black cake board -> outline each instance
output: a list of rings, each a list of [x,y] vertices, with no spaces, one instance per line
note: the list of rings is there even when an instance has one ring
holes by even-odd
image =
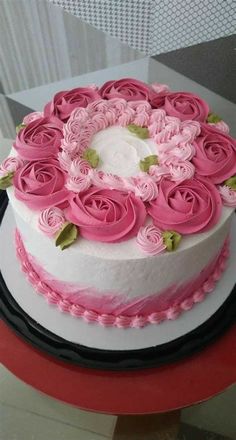
[[[44,352],[53,356],[58,359],[85,367],[100,369],[115,370],[131,370],[155,367],[179,361],[205,348],[208,344],[212,343],[224,333],[236,320],[236,285],[228,292],[223,297],[225,298],[219,308],[204,322],[192,330],[177,338],[165,343],[140,349],[117,350],[105,349],[100,349],[93,347],[89,347],[82,344],[71,342],[56,334],[50,331],[36,321],[23,310],[9,290],[4,279],[0,272],[0,317],[20,336],[26,341]],[[7,197],[5,192],[0,192],[0,220],[1,222],[7,210],[8,202]],[[8,236],[5,240],[12,240],[13,236]],[[225,279],[228,276],[227,269],[224,275]],[[1,252],[3,252],[2,242],[0,245]],[[26,277],[22,272],[21,276]]]

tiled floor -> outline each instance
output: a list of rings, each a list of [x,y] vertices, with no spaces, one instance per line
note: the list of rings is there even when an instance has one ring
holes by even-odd
[[[17,379],[2,366],[0,369],[0,440],[95,440],[111,439],[117,417],[86,412],[52,399],[38,392]]]
[[[111,439],[114,429],[117,417],[106,415],[86,412],[60,402],[42,394],[20,381],[9,372],[2,366],[0,369],[0,440],[100,440]],[[236,439],[236,423],[234,415],[234,409],[236,401],[236,386],[222,394],[204,403],[182,411],[182,421],[208,431],[213,431],[232,439]],[[193,440],[188,434],[187,427],[183,427],[184,436],[180,440]],[[212,434],[207,434],[205,438],[209,440],[214,438]],[[203,440],[203,437],[198,437],[196,431],[196,439]]]

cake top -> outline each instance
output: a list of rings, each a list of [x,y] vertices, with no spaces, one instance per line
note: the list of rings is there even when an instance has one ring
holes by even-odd
[[[166,85],[156,84],[149,85],[134,79],[127,78],[116,81],[109,81],[99,88],[94,85],[57,93],[42,111],[28,114],[17,128],[17,135],[13,145],[15,154],[5,159],[0,167],[0,188],[4,189],[13,184],[15,197],[38,214],[38,228],[50,237],[54,237],[56,245],[64,250],[81,237],[87,240],[109,243],[118,243],[136,237],[137,246],[145,253],[151,255],[176,250],[183,236],[208,231],[220,221],[223,204],[232,208],[236,206],[236,142],[229,134],[229,127],[217,115],[211,112],[207,103],[196,95],[186,92],[172,92]]]

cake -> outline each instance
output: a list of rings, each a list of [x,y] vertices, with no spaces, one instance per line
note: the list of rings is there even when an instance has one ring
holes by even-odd
[[[201,302],[214,290],[226,267],[229,254],[229,233],[236,201],[236,142],[229,134],[229,128],[201,97],[188,92],[173,92],[168,86],[157,83],[148,85],[131,77],[115,81],[108,81],[101,88],[94,85],[57,93],[42,111],[29,114],[17,128],[17,134],[11,152],[0,166],[0,188],[6,189],[16,222],[15,243],[19,264],[32,287],[32,305],[36,291],[57,311],[59,324],[63,312],[72,320],[83,321],[95,331],[101,326],[106,328],[107,334],[114,328],[127,334],[130,328],[135,329],[138,338],[147,326],[161,327],[163,322],[177,320],[184,314]]]

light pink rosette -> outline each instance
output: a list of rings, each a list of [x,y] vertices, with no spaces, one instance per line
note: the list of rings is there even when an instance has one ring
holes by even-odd
[[[149,119],[149,113],[148,113],[144,111],[139,113],[138,113],[136,117],[134,118],[133,123],[139,126],[143,127],[148,125]]]
[[[169,92],[170,90],[169,86],[165,84],[155,82],[151,84],[151,88],[155,91],[154,92],[158,93]]]
[[[61,142],[63,135],[62,131],[63,125],[60,121],[55,118],[50,119],[48,118],[39,118],[29,123],[26,127],[25,127],[20,130],[13,145],[16,150],[21,158],[31,161],[40,160],[56,156],[58,152]]]
[[[168,176],[169,174],[169,169],[165,164],[161,164],[159,165],[154,165],[150,166],[149,170],[149,174],[155,182],[159,182],[162,178],[164,176]]]
[[[51,207],[42,211],[39,216],[38,223],[39,229],[47,235],[51,237],[52,236],[59,231],[59,230],[65,222],[66,220],[63,211],[59,208],[55,207]]]
[[[75,176],[70,175],[68,179],[66,184],[66,188],[71,191],[78,193],[79,193],[88,189],[91,185],[91,180],[90,176],[82,174]]]
[[[201,131],[201,123],[195,120],[185,120],[181,122],[181,127],[180,125],[181,131],[181,132],[184,136],[184,142],[191,143],[192,143],[195,138],[200,135]]]
[[[158,188],[156,182],[150,177],[145,173],[144,173],[139,176],[132,178],[133,186],[133,190],[136,196],[141,198],[144,202],[153,200],[157,197],[158,193]]]
[[[24,125],[27,125],[32,122],[40,118],[43,118],[44,116],[43,112],[34,112],[30,113],[24,117],[22,122],[23,122]]]
[[[214,184],[221,183],[229,178],[236,173],[236,140],[225,134],[220,132],[207,124],[202,124],[201,135],[196,140],[194,144],[195,145],[196,153],[192,160],[198,174],[202,176],[208,176]]]
[[[69,174],[73,176],[77,176],[81,174],[86,175],[90,174],[92,170],[92,169],[89,163],[85,160],[78,158],[77,158],[73,160],[70,166],[69,173]]]
[[[92,187],[82,193],[70,196],[69,201],[70,206],[66,211],[66,216],[69,221],[79,226],[81,236],[89,240],[114,243],[124,241],[136,236],[139,229],[144,223],[146,216],[146,210],[142,201],[134,196],[132,193],[128,194],[117,190],[99,189]]]
[[[189,161],[179,161],[174,157],[172,157],[166,162],[168,165],[171,181],[179,182],[190,179],[194,176],[195,172],[195,168],[191,162]]]
[[[185,161],[186,160],[191,160],[195,154],[195,147],[191,144],[183,144],[174,148],[170,151],[170,155],[177,158],[177,159]],[[168,159],[168,155],[166,158]]]
[[[15,172],[22,167],[23,167],[24,163],[24,161],[18,157],[15,157],[12,156],[8,157],[1,163],[0,168],[0,177],[1,177],[11,172]]]
[[[92,179],[93,171],[87,161],[77,158],[72,161],[72,162],[69,169],[69,174],[66,186],[70,191],[78,192],[78,193],[86,190],[90,187],[92,183]]]
[[[230,130],[229,126],[222,120],[216,123],[207,123],[211,126],[226,134],[229,134]]]
[[[154,224],[164,230],[174,230],[182,234],[191,234],[206,231],[213,227],[219,220],[221,214],[222,206],[221,198],[218,189],[208,179],[202,178],[186,180],[180,183],[176,183],[163,178],[159,185],[159,192],[155,201],[149,202],[148,214],[153,218]]]
[[[68,151],[62,150],[62,151],[58,153],[58,158],[60,165],[62,169],[68,172],[72,162],[72,159],[70,153]]]
[[[55,116],[61,120],[61,121],[66,122],[69,118],[73,110],[78,107],[87,107],[88,104],[93,101],[100,98],[98,91],[92,87],[81,87],[77,88],[67,91],[62,91],[58,93],[54,96],[53,100],[48,103],[44,108],[44,115],[48,117]]]
[[[119,80],[114,80],[106,82],[100,89],[100,93],[103,99],[123,98],[127,101],[148,100],[149,94],[149,86],[143,82],[132,78],[124,78]]]
[[[22,168],[17,171],[16,172],[13,179],[13,184],[15,188],[15,195],[17,199],[25,203],[31,210],[42,210],[52,206],[61,207],[68,205],[67,199],[69,194],[68,190],[64,186],[66,177],[59,165],[59,162],[55,159],[47,159],[47,160],[28,163]]]
[[[207,103],[202,99],[196,95],[186,92],[165,92],[161,93],[152,93],[150,98],[150,102],[153,108],[162,108],[166,111],[167,115],[174,116],[178,118],[183,121],[186,120],[206,121],[207,117],[209,113],[209,107]]]
[[[139,114],[145,112],[150,112],[148,111],[152,110],[151,106],[148,101],[142,100],[134,100],[136,101],[131,101],[128,103],[128,107],[134,110],[136,114]]]
[[[236,208],[236,190],[231,189],[231,188],[226,185],[223,185],[218,187],[222,200],[224,205],[229,207]]]
[[[138,233],[137,236],[136,241],[141,250],[148,254],[153,255],[157,255],[157,254],[162,252],[166,249],[166,245],[165,245],[163,240],[162,231],[155,226],[153,225],[149,225],[140,228]]]
[[[125,179],[111,173],[105,173],[101,171],[94,170],[94,172],[92,176],[92,179],[93,185],[99,188],[110,189],[114,189],[122,191],[126,190]]]

